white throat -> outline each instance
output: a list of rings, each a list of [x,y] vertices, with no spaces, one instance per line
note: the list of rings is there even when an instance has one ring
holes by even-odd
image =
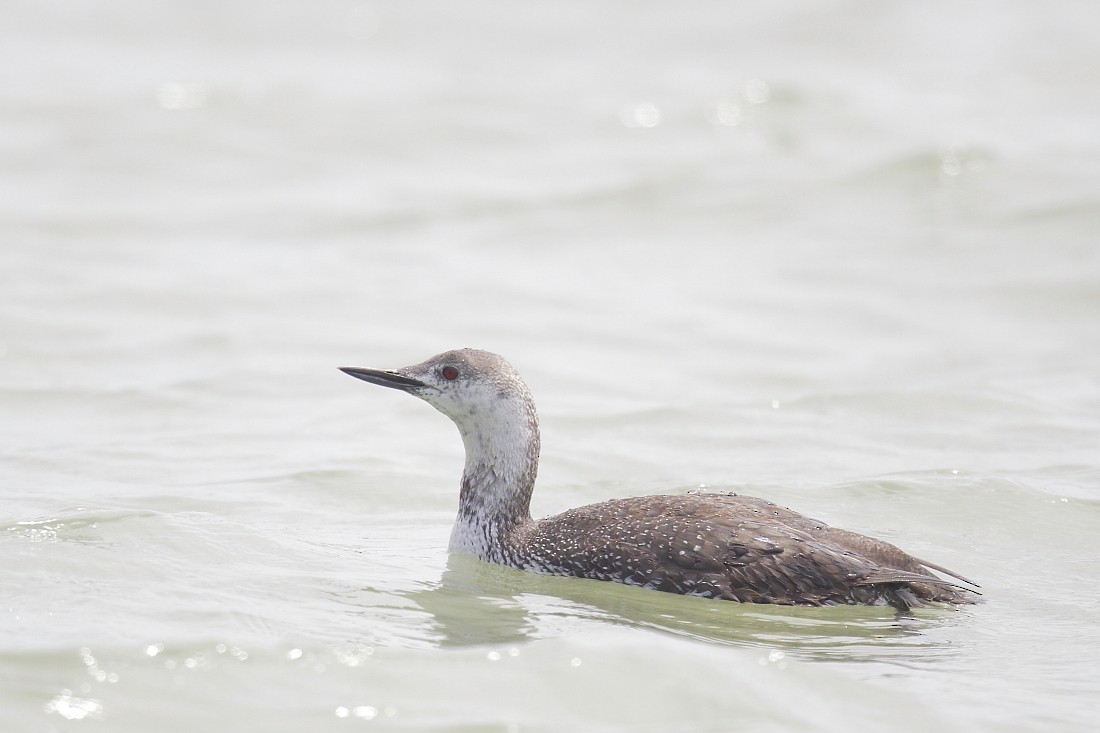
[[[489,560],[499,558],[507,543],[508,535],[517,527],[531,521],[529,505],[537,472],[540,442],[533,404],[528,399],[520,400],[511,395],[466,413],[452,416],[458,427],[466,449],[466,460],[462,478],[458,515],[450,539],[450,551],[471,554]]]

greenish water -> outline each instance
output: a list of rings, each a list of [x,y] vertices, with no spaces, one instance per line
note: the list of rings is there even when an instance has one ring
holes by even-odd
[[[705,4],[357,3],[17,3],[5,10],[0,134],[0,726],[6,731],[294,730],[607,731],[1090,730],[1095,718],[1100,500],[1100,155],[1093,6],[978,2],[896,7],[847,2],[781,3],[758,8]],[[901,620],[884,608],[790,609],[717,603],[580,580],[531,576],[445,553],[463,455],[454,427],[423,403],[347,379],[337,365],[400,366],[460,345],[504,353],[534,389],[543,423],[543,459],[533,509],[539,516],[611,497],[708,487],[765,497],[843,527],[876,535],[981,582],[986,602],[970,609],[927,609]]]

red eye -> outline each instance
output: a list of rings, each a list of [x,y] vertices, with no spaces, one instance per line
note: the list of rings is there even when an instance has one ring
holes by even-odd
[[[451,366],[447,366],[442,369],[442,376],[446,379],[450,381],[456,379],[458,375],[457,369]]]

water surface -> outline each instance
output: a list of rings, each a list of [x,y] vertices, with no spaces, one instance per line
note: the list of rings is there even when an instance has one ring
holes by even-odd
[[[779,3],[757,8],[712,4],[327,2],[14,3],[4,12],[0,116],[0,720],[8,731],[335,730],[575,731],[580,730],[1089,730],[1098,700],[1100,447],[1100,97],[1095,92],[1097,10],[1088,4],[940,3],[892,7],[853,2]],[[579,580],[536,577],[446,554],[463,452],[453,426],[423,403],[346,378],[337,365],[400,366],[461,345],[505,353],[534,389],[543,422],[543,460],[533,508],[538,516],[610,497],[706,488],[764,496],[839,526],[876,535],[981,582],[987,602],[971,609],[926,609],[900,620],[885,608],[792,609],[716,603]]]

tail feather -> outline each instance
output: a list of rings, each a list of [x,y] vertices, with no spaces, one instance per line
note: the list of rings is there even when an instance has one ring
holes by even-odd
[[[979,584],[953,571],[936,564],[924,560],[919,558],[914,558],[916,562],[928,569],[935,571],[956,579],[975,588],[981,587]]]
[[[914,583],[954,587],[964,589],[966,588],[954,581],[930,575],[926,575],[888,568],[880,568],[857,581],[856,585],[869,585],[895,583]]]

